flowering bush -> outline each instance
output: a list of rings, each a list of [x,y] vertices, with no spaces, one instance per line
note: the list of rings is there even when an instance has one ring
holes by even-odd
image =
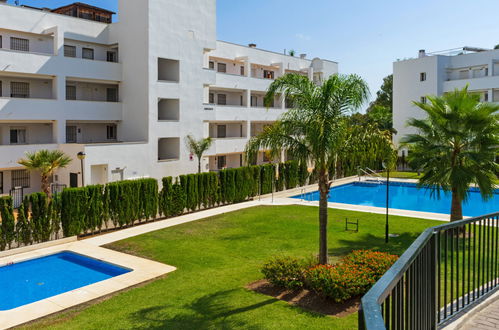
[[[304,272],[315,264],[312,260],[304,260],[288,257],[276,257],[264,264],[261,270],[265,278],[272,284],[292,290],[298,289],[304,287]]]
[[[353,251],[340,262],[336,265],[320,265],[310,268],[304,273],[306,286],[317,293],[327,298],[339,303],[367,292],[370,288],[391,266],[398,257],[385,253],[365,250]]]

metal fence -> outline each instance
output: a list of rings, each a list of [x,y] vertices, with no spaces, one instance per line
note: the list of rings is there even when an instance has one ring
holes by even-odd
[[[51,186],[51,191],[52,195],[54,195],[62,192],[67,186],[66,184],[58,184],[52,183]]]
[[[492,214],[450,223],[425,230],[379,281],[371,289],[362,299],[361,308],[359,312],[359,328],[368,330],[379,329],[435,329],[447,323],[478,304],[497,289],[499,285],[498,273],[499,243],[499,212]]]
[[[12,198],[13,202],[13,206],[16,210],[23,202],[24,196],[24,191],[23,187],[15,187],[10,190],[10,195]]]

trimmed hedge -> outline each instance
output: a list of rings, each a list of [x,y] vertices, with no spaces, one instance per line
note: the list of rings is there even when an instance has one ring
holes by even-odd
[[[206,173],[182,175],[177,178],[167,177],[162,179],[162,190],[158,191],[158,181],[152,178],[114,182],[106,185],[94,185],[77,188],[66,188],[61,194],[55,194],[50,201],[44,193],[37,193],[27,196],[19,209],[16,223],[11,197],[0,198],[0,214],[2,221],[0,227],[0,250],[11,247],[12,243],[26,245],[58,238],[61,229],[64,237],[100,232],[104,228],[108,229],[111,222],[115,228],[131,226],[138,222],[155,219],[160,215],[164,217],[178,216],[188,212],[229,204],[242,202],[260,194],[266,194],[307,183],[308,173],[294,161],[281,164],[269,164],[222,170],[218,173]]]

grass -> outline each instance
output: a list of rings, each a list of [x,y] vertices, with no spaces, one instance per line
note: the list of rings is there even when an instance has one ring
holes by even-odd
[[[422,176],[418,176],[418,173],[416,172],[409,172],[391,171],[390,174],[390,178],[394,178],[413,179],[418,179]],[[499,178],[495,178],[494,183],[499,186]],[[386,177],[386,172],[382,172],[378,174],[382,175],[380,176]]]
[[[302,206],[276,206],[251,208],[149,233],[112,244],[110,248],[176,266],[178,270],[149,284],[119,294],[110,299],[86,308],[75,309],[40,321],[26,327],[30,329],[48,328],[55,329],[229,329],[237,328],[252,329],[357,329],[357,315],[353,314],[344,318],[329,317],[309,312],[270,297],[252,292],[244,288],[246,284],[261,279],[260,266],[269,258],[276,255],[309,256],[317,251],[318,226],[317,221],[318,208]],[[373,249],[401,254],[425,228],[436,225],[441,222],[392,216],[390,220],[391,232],[401,234],[396,238],[392,238],[388,246],[384,242],[384,216],[380,215],[339,210],[330,210],[329,241],[330,253],[334,262],[354,249]],[[344,232],[344,218],[360,219],[360,233]]]
[[[419,179],[420,177],[417,172],[408,172],[390,171],[390,178],[394,178],[413,179]],[[386,177],[386,172],[383,172],[379,174],[382,175],[380,176]]]

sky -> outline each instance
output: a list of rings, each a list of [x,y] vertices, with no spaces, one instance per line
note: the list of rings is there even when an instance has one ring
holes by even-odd
[[[424,0],[412,1],[390,0],[251,0],[217,0],[217,39],[241,44],[256,43],[259,48],[280,52],[292,49],[298,54],[306,53],[309,58],[319,57],[339,62],[340,73],[347,74],[355,73],[367,80],[373,98],[381,84],[384,77],[392,73],[392,63],[399,59],[416,57],[419,49],[425,49],[429,52],[468,46],[492,48],[499,43],[499,25],[496,20],[499,9],[499,0]],[[18,0],[22,4],[36,6],[55,7],[74,2],[70,0]],[[90,4],[112,10],[117,12],[117,0],[80,0]]]

